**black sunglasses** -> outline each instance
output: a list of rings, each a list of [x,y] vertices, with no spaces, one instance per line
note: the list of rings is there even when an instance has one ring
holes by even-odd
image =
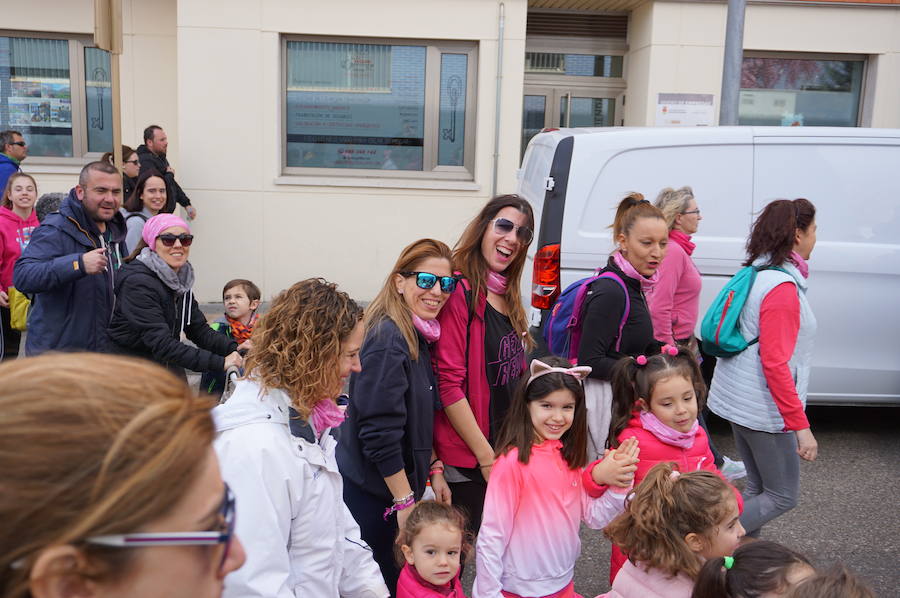
[[[22,147],[26,147],[27,144],[23,141],[16,141],[12,142],[9,142],[9,145],[16,145]]]
[[[456,277],[450,276],[440,276],[430,273],[424,272],[402,271],[398,273],[405,277],[416,276],[416,284],[419,288],[426,289],[432,289],[440,280],[440,290],[445,293],[450,293],[454,291],[458,281]]]
[[[176,240],[180,242],[183,247],[188,247],[193,243],[194,236],[190,234],[184,233],[177,235],[167,233],[165,234],[161,234],[157,237],[166,247],[170,247],[174,246]]]
[[[526,245],[530,243],[533,238],[533,230],[527,226],[518,226],[511,221],[505,218],[497,218],[492,221],[494,232],[505,235],[514,230],[516,231],[519,241]]]

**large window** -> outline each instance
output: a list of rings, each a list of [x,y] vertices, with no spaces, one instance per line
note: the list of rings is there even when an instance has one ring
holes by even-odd
[[[474,161],[474,97],[476,52],[474,43],[432,43],[386,40],[284,39],[285,67],[285,173],[301,174],[373,175],[461,179],[471,179]]]
[[[90,40],[46,37],[0,36],[0,130],[11,129],[20,131],[29,145],[29,157],[82,157],[89,153],[111,151],[112,135],[110,73],[110,61],[108,52],[88,46]]]
[[[811,126],[857,126],[859,121],[860,102],[865,63],[861,57],[789,57],[762,55],[757,56],[744,56],[742,67],[739,118],[740,125]]]

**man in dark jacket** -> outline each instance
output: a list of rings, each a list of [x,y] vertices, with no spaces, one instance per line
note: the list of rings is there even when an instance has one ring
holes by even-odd
[[[126,229],[120,210],[123,178],[116,168],[107,162],[91,162],[82,169],[78,184],[61,204],[59,211],[48,215],[39,227],[34,230],[30,242],[15,265],[14,284],[17,289],[34,297],[29,317],[25,351],[29,356],[52,350],[65,351],[102,351],[105,347],[105,331],[113,311],[115,271],[119,268],[126,253],[124,242]]]
[[[144,143],[136,149],[140,162],[140,176],[147,171],[155,171],[162,173],[166,184],[167,198],[166,204],[160,212],[173,213],[175,209],[175,202],[183,206],[191,219],[196,218],[197,213],[196,208],[192,206],[190,200],[175,179],[175,171],[169,164],[166,156],[168,141],[165,131],[157,125],[150,125],[143,132]]]
[[[27,156],[28,147],[19,131],[10,130],[0,131],[0,194],[2,194],[9,177],[14,173],[21,170],[20,164]]]

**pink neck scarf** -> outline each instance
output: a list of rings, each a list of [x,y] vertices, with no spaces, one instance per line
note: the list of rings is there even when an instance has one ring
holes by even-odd
[[[499,273],[489,270],[487,275],[486,284],[489,291],[499,295],[503,295],[507,292],[508,284],[507,277]]]
[[[801,256],[796,252],[792,251],[789,256],[790,261],[796,266],[801,274],[804,278],[808,278],[809,274],[809,269],[808,262]]]
[[[440,338],[441,330],[440,322],[436,319],[425,320],[414,314],[412,314],[413,323],[416,329],[425,339],[429,343],[434,343]]]
[[[690,257],[697,246],[691,241],[691,236],[686,234],[682,231],[675,229],[669,230],[669,240],[675,242],[686,252]]]
[[[310,421],[318,437],[325,429],[337,427],[345,421],[345,414],[332,399],[323,399],[316,403],[311,412]]]
[[[640,282],[643,293],[649,293],[653,288],[659,279],[659,270],[657,269],[652,276],[647,277],[639,273],[629,261],[617,250],[613,254],[613,259],[615,263],[623,272],[627,276]]]
[[[663,423],[651,412],[642,410],[639,415],[643,429],[651,433],[659,440],[663,443],[679,447],[683,449],[688,449],[692,447],[699,424],[696,418],[689,432],[685,433],[679,432]]]

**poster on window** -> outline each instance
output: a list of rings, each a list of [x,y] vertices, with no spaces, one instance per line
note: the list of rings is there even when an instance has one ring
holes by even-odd
[[[425,52],[423,47],[399,46],[390,54],[393,64],[388,72],[394,73],[387,92],[315,92],[289,88],[287,92],[287,165],[304,167],[349,168],[388,170],[422,170],[424,131]]]
[[[71,103],[71,94],[68,80],[55,80],[15,77],[10,80],[11,88],[11,93],[8,99],[9,113],[9,122],[11,127],[32,127],[71,128],[72,124]]]

